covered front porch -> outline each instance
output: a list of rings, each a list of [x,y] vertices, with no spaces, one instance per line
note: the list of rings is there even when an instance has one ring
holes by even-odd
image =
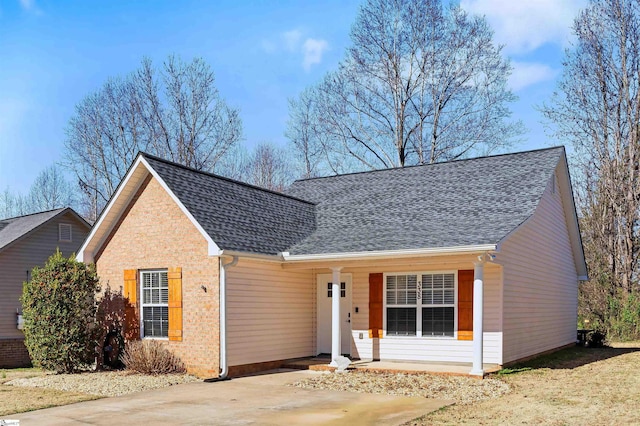
[[[315,369],[338,366],[338,358],[343,355],[352,360],[354,368],[374,370],[408,371],[473,375],[482,377],[486,372],[497,371],[502,361],[501,298],[502,290],[502,268],[495,261],[495,255],[487,252],[453,253],[415,257],[343,260],[315,262],[285,263],[284,268],[313,268],[316,284],[316,353],[328,356],[307,361]]]

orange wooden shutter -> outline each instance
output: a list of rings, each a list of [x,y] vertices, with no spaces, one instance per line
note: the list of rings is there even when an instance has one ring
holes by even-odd
[[[123,296],[128,300],[125,300],[125,326],[124,335],[125,339],[130,340],[138,339],[140,336],[139,322],[137,312],[137,302],[138,282],[137,280],[138,274],[137,270],[124,270],[124,292]]]
[[[383,334],[383,273],[375,273],[373,274],[369,274],[369,338],[382,338]]]
[[[458,270],[458,340],[473,340],[473,292],[474,270]]]
[[[182,276],[180,267],[169,268],[168,273],[168,326],[168,336],[170,341],[182,341]]]

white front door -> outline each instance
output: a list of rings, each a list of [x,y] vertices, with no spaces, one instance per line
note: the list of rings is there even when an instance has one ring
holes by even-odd
[[[332,274],[321,274],[317,276],[317,353],[331,354],[332,305]],[[350,355],[351,351],[351,287],[352,285],[351,274],[341,274],[340,295],[341,337],[341,351],[343,355]]]

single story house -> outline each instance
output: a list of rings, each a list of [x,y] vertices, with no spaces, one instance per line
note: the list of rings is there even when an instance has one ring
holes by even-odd
[[[6,219],[0,219],[0,368],[28,366],[31,362],[28,352],[24,344],[24,335],[18,327],[19,316],[22,312],[20,301],[24,282],[28,280],[32,269],[36,266],[44,266],[48,258],[59,248],[64,255],[69,256],[76,252],[89,233],[91,226],[71,208],[62,208],[53,210]]]
[[[576,343],[577,286],[587,273],[564,148],[558,147],[527,152],[295,181],[284,195],[215,175],[201,172],[143,153],[139,154],[78,253],[78,260],[96,263],[101,282],[123,290],[137,319],[126,332],[130,337],[165,340],[169,348],[182,358],[191,372],[207,378],[276,367],[291,359],[330,353],[333,365],[340,354],[359,359],[469,363],[470,374],[483,375],[483,363],[504,364]]]

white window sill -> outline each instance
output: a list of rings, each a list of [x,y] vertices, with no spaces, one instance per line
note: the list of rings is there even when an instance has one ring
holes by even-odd
[[[384,335],[383,339],[384,338],[395,339],[407,338],[411,339],[434,340],[457,340],[457,336],[427,336],[407,335]]]

